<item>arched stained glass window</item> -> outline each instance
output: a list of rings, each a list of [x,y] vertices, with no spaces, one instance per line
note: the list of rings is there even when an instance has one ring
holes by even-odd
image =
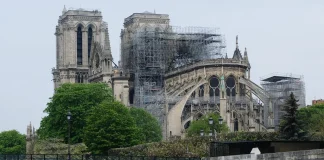
[[[204,96],[204,85],[202,85],[199,87],[199,91],[198,93],[199,95],[197,96],[202,97]]]
[[[209,82],[210,86],[209,93],[210,97],[217,96],[219,96],[219,88],[218,90],[219,84],[219,79],[215,76],[211,77],[211,78]]]
[[[231,76],[227,77],[226,82],[226,89],[227,87],[226,92],[227,96],[234,96],[236,95],[236,91],[235,80],[234,76],[230,75]]]
[[[238,131],[239,129],[239,125],[238,118],[235,118],[234,121],[234,131]]]

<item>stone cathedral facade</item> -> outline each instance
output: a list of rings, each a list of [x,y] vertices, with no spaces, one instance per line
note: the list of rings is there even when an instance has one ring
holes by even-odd
[[[201,33],[197,34],[185,33],[173,31],[169,24],[169,15],[159,14],[146,12],[142,13],[136,13],[125,19],[121,37],[121,70],[113,61],[110,45],[108,25],[104,20],[100,11],[87,11],[82,9],[68,10],[64,8],[59,18],[55,33],[56,39],[56,67],[52,69],[54,88],[58,88],[63,83],[82,83],[103,82],[112,88],[115,98],[127,106],[145,107],[151,114],[160,119],[164,137],[166,139],[176,136],[184,136],[187,129],[192,122],[211,112],[219,113],[229,127],[231,131],[273,131],[273,116],[272,101],[270,95],[259,86],[250,80],[250,71],[251,67],[246,50],[242,56],[238,46],[238,38],[236,42],[236,48],[232,58],[224,57],[205,59],[178,67],[173,70],[162,72],[158,68],[162,61],[160,56],[164,49],[168,49],[166,53],[173,52],[181,44],[188,44],[184,51],[194,50],[194,42],[210,42],[209,34]],[[140,96],[146,86],[155,86],[148,89],[157,94]],[[147,39],[147,31],[157,35],[164,33],[163,37],[153,37],[151,40]],[[156,86],[160,86],[161,92],[157,92]],[[135,103],[140,101],[142,97],[144,103]],[[254,94],[258,99],[252,98]],[[161,85],[155,85],[160,81]],[[155,29],[150,31],[150,27]],[[134,89],[136,84],[138,89]],[[206,44],[202,43],[199,47]]]
[[[128,78],[120,72],[115,64],[113,68],[113,58],[111,52],[108,28],[108,24],[104,21],[101,12],[97,11],[87,11],[82,9],[72,10],[68,10],[64,7],[62,14],[59,18],[55,33],[56,39],[56,67],[52,69],[53,79],[55,89],[64,83],[80,83],[103,82],[112,88],[116,99],[122,102],[126,105],[128,105]]]

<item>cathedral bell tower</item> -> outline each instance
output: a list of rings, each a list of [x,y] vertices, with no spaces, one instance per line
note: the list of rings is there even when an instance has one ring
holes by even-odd
[[[108,34],[108,28],[107,23],[102,20],[102,13],[96,10],[92,11],[83,10],[85,9],[68,10],[64,7],[62,14],[59,18],[58,23],[55,34],[56,38],[56,67],[52,69],[54,88],[58,88],[61,84],[66,83],[89,83],[89,70],[91,65],[90,58],[93,57],[91,50],[94,44],[100,45],[107,54],[105,58],[107,61],[106,65],[111,65],[111,63],[108,63],[108,59],[112,62],[112,57],[111,55]],[[105,72],[109,72],[109,67],[111,70],[111,66],[108,66]]]

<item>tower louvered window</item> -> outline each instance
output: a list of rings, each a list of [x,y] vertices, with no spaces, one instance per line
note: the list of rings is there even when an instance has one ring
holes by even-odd
[[[77,63],[78,65],[82,65],[82,30],[80,26],[79,26],[77,30]]]
[[[88,30],[88,59],[90,59],[91,46],[92,40],[93,31],[91,27],[89,27]]]

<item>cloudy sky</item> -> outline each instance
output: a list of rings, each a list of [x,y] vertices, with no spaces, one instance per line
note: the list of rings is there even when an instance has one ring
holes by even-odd
[[[132,13],[148,11],[170,15],[171,25],[182,26],[194,26],[219,27],[226,38],[228,55],[232,56],[235,46],[235,36],[239,34],[239,45],[242,52],[246,46],[252,68],[251,72],[252,80],[259,84],[261,77],[275,72],[299,74],[304,76],[306,84],[306,103],[310,104],[312,99],[324,98],[323,74],[324,46],[324,0],[217,0],[124,0],[120,1],[104,0],[57,0],[53,1],[35,0],[22,1],[12,0],[1,3],[0,16],[1,20],[0,31],[0,52],[1,56],[0,61],[0,131],[12,129],[16,129],[22,133],[26,133],[26,126],[31,122],[38,129],[46,104],[53,93],[53,86],[51,68],[55,66],[55,26],[65,4],[67,9],[72,8],[97,9],[103,12],[104,21],[108,22],[112,49],[115,62],[119,60],[120,31],[123,26],[123,20]]]

